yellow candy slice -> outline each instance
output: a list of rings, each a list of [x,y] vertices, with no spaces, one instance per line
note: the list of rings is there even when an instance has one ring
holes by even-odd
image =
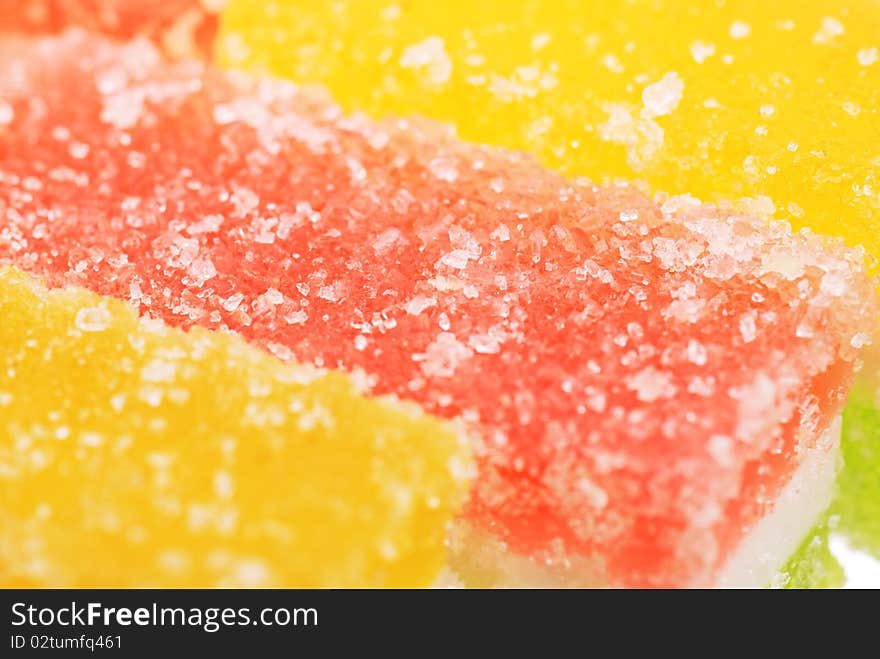
[[[547,166],[598,180],[620,177],[645,179],[654,190],[689,193],[710,201],[749,199],[749,206],[820,232],[838,234],[880,256],[880,5],[874,0],[735,0],[695,3],[690,0],[559,0],[450,0],[446,2],[395,2],[391,0],[279,0],[263,3],[232,0],[223,16],[219,47],[221,60],[228,66],[266,69],[301,81],[324,83],[344,106],[378,115],[419,113],[456,124],[462,138],[533,151]]]
[[[432,584],[445,562],[444,528],[467,493],[470,467],[463,441],[447,425],[394,401],[365,399],[348,376],[285,364],[232,335],[196,329],[185,332],[139,318],[128,305],[78,289],[45,290],[33,277],[6,267],[0,275],[0,584],[52,586],[423,586]]]

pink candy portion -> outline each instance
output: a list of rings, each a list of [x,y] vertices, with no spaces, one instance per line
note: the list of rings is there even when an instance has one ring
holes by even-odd
[[[858,253],[819,238],[679,197],[656,203],[628,186],[599,188],[545,171],[523,155],[462,144],[435,125],[342,116],[338,108],[287,83],[226,75],[192,64],[170,66],[144,41],[120,47],[74,31],[62,37],[0,46],[0,259],[45,276],[55,285],[76,284],[123,299],[172,324],[234,330],[279,356],[365,373],[374,393],[394,392],[443,417],[460,417],[473,433],[481,471],[466,517],[541,561],[566,553],[597,557],[598,579],[619,585],[683,585],[709,582],[748,526],[761,516],[843,402],[857,349],[871,327],[873,293]]]

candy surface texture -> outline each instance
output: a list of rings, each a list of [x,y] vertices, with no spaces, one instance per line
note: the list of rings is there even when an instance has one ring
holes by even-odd
[[[429,586],[445,563],[444,528],[468,491],[468,453],[454,431],[410,406],[363,398],[349,377],[284,363],[231,334],[194,329],[187,333],[141,318],[126,303],[74,288],[47,291],[33,276],[3,267],[0,271],[0,453],[0,585],[95,587],[329,586]]]
[[[682,197],[650,198],[629,186],[598,187],[545,170],[525,155],[463,144],[435,124],[347,117],[335,106],[286,82],[223,74],[193,63],[168,66],[146,41],[119,47],[75,33],[27,45],[5,43],[0,57],[8,119],[0,134],[0,259],[45,277],[54,286],[74,284],[123,300],[173,326],[233,331],[282,359],[361,373],[371,392],[412,400],[430,413],[462,421],[473,438],[479,472],[464,519],[526,557],[559,566],[575,556],[596,582],[624,585],[710,584],[748,528],[772,509],[774,499],[840,410],[859,347],[866,342],[876,311],[860,253],[814,235],[792,233],[788,226]]]
[[[323,83],[346,108],[366,110],[374,116],[422,114],[452,123],[465,139],[524,149],[560,171],[601,180],[620,178],[644,180],[653,189],[731,203],[864,246],[873,269],[880,254],[880,116],[880,5],[868,0],[783,0],[775,3],[753,0],[695,3],[682,0],[541,1],[533,0],[427,3],[276,1],[262,5],[232,0],[223,17],[218,56],[228,66],[272,71],[298,81]],[[873,485],[880,467],[880,369],[876,363],[863,371],[857,397],[846,414],[843,437],[844,464],[838,506],[842,513],[841,531],[880,557],[880,533],[874,529],[880,497]]]

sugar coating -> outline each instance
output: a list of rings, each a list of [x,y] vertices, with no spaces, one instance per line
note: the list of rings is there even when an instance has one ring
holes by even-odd
[[[265,68],[301,81],[326,84],[344,107],[363,109],[374,115],[419,113],[454,123],[462,138],[531,150],[548,166],[597,179],[638,177],[656,189],[691,192],[704,198],[735,200],[781,218],[864,245],[873,256],[880,256],[880,185],[877,181],[880,95],[880,7],[864,0],[833,2],[788,0],[770,3],[742,0],[699,7],[680,1],[555,2],[423,3],[350,2],[334,3],[275,1],[262,7],[234,0],[224,14],[219,56],[228,66]],[[880,421],[868,403],[854,402],[847,414],[843,448],[854,447],[841,475],[841,501],[862,520],[871,520],[873,499],[859,483],[877,473],[880,458],[866,463],[880,441]],[[443,81],[426,76],[427,66],[405,66],[402,57],[426,43],[434,46],[420,51],[449,70]],[[880,370],[863,377],[862,389],[875,386]],[[863,439],[848,444],[855,431]]]
[[[880,141],[880,8],[874,0],[735,0],[696,4],[688,0],[612,0],[603,2],[510,0],[393,3],[388,0],[275,0],[265,3],[231,0],[221,19],[220,58],[229,66],[267,69],[298,81],[322,83],[346,108],[366,111],[375,116],[420,114],[454,123],[462,138],[532,151],[548,166],[596,180],[637,177],[670,194],[684,192],[713,201],[767,198],[763,206],[776,217],[860,244],[876,257],[880,256],[880,157],[876,146]]]
[[[651,199],[627,185],[600,187],[544,170],[525,155],[458,143],[442,126],[398,120],[374,123],[281,81],[223,74],[192,63],[168,67],[145,41],[119,48],[74,32],[57,39],[5,46],[0,58],[13,118],[0,136],[0,258],[48,278],[53,285],[75,284],[124,300],[173,326],[233,330],[281,358],[360,372],[371,391],[413,400],[435,415],[460,419],[474,436],[479,473],[465,517],[518,552],[551,563],[577,555],[596,566],[595,580],[619,585],[707,584],[744,532],[764,511],[842,404],[858,348],[866,343],[876,309],[861,252],[789,227],[682,197]]]
[[[93,0],[0,0],[0,31],[42,34],[59,32],[70,26],[80,26],[120,38],[130,38],[137,35],[149,36],[169,55],[176,57],[210,54],[217,27],[217,14],[225,0]]]
[[[128,304],[76,288],[48,291],[32,276],[8,267],[0,268],[0,420],[0,583],[6,586],[204,587],[223,586],[428,586],[445,563],[444,528],[468,491],[468,454],[457,434],[440,422],[399,403],[364,399],[349,376],[283,363],[233,335],[196,328],[187,333],[139,316]]]

